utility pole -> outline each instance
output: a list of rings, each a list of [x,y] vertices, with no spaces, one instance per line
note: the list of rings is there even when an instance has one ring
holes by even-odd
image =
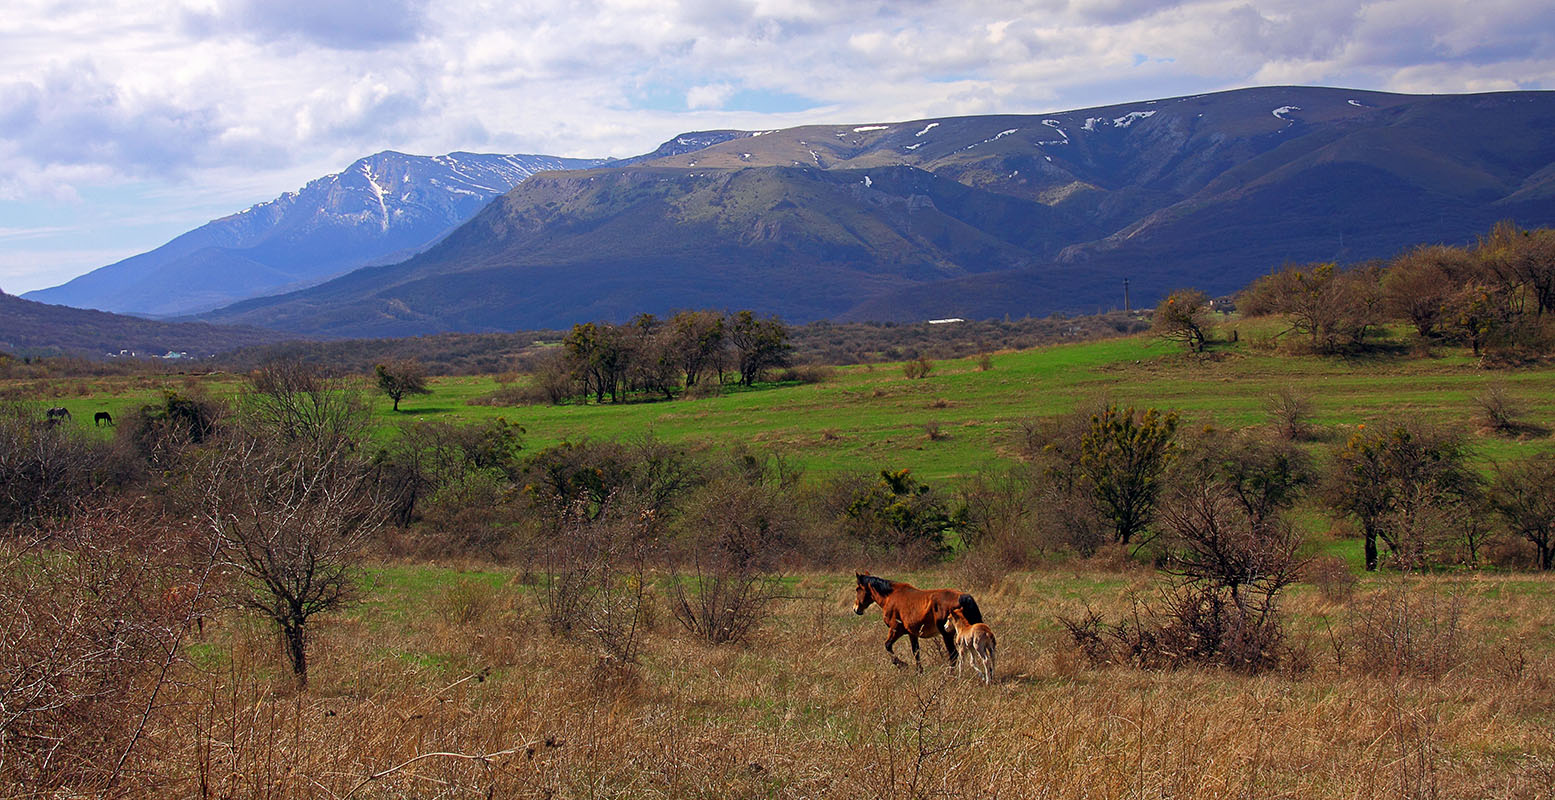
[[[1129,279],[1125,277],[1123,281],[1124,289],[1124,309],[1126,313],[1131,311],[1129,295]]]

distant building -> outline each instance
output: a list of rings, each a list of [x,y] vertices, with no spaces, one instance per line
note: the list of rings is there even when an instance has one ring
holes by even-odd
[[[187,352],[182,352],[169,351],[160,358],[167,359],[180,359],[187,358]]]

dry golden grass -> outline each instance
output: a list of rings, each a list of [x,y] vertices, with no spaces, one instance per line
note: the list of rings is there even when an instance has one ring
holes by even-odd
[[[1288,604],[1298,657],[1285,673],[1248,677],[1212,670],[1148,672],[1120,666],[1091,668],[1062,639],[1054,617],[1085,602],[1112,616],[1128,610],[1130,592],[1148,597],[1159,580],[1149,573],[1080,568],[1009,575],[978,597],[1000,640],[997,684],[949,676],[940,644],[923,643],[924,674],[888,666],[878,610],[851,614],[851,575],[802,576],[755,641],[741,646],[703,646],[658,612],[640,666],[621,670],[604,665],[586,644],[553,638],[539,624],[530,591],[515,578],[481,593],[459,583],[456,573],[426,568],[425,590],[400,590],[330,623],[319,635],[310,691],[292,691],[271,633],[235,618],[208,627],[192,668],[164,705],[128,783],[133,796],[278,798],[593,797],[1474,798],[1555,797],[1555,660],[1550,641],[1555,583],[1539,576],[1382,578],[1365,581],[1347,602],[1331,602],[1302,586]],[[1365,673],[1344,636],[1377,591],[1402,584],[1414,599],[1456,597],[1462,650],[1434,675]],[[948,572],[897,576],[924,586],[951,582]],[[1411,613],[1425,617],[1446,606],[1419,602]]]

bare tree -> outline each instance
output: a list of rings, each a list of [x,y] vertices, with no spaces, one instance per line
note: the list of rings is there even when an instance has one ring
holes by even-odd
[[[1519,311],[1527,308],[1524,298],[1531,300],[1536,314],[1541,316],[1546,312],[1555,310],[1555,229],[1543,228],[1531,231],[1521,229],[1507,219],[1495,225],[1487,236],[1481,238],[1473,253],[1489,274],[1495,278]]]
[[[374,496],[370,472],[357,456],[353,440],[338,437],[283,442],[248,436],[234,437],[208,465],[202,520],[220,544],[223,561],[240,577],[234,599],[238,605],[274,623],[283,637],[286,655],[299,686],[306,686],[308,677],[307,648],[315,616],[341,607],[352,599],[362,545],[383,523],[382,508]]]
[[[328,377],[313,367],[296,360],[280,360],[266,363],[249,376],[249,387],[239,404],[251,436],[284,442],[321,441],[328,439],[357,440],[366,433],[368,422],[367,408],[357,388],[342,380]]]
[[[1373,269],[1342,271],[1333,263],[1289,266],[1259,279],[1245,291],[1242,306],[1245,313],[1252,315],[1276,313],[1286,315],[1294,332],[1307,335],[1313,352],[1332,353],[1348,347],[1361,345],[1380,318],[1383,294],[1379,282],[1379,272]]]
[[[1468,252],[1460,248],[1433,245],[1419,247],[1395,259],[1390,265],[1382,281],[1382,288],[1387,310],[1393,315],[1406,320],[1415,327],[1419,337],[1428,338],[1437,335],[1446,315],[1449,301],[1458,287],[1473,277],[1475,266]]]
[[[1490,505],[1511,530],[1534,545],[1537,550],[1540,570],[1549,570],[1555,567],[1555,490],[1555,457],[1541,454],[1505,467],[1498,468],[1490,493]]]
[[[1311,432],[1310,420],[1313,410],[1313,404],[1310,396],[1290,385],[1275,390],[1265,397],[1264,409],[1272,418],[1280,438],[1292,442],[1307,439]]]

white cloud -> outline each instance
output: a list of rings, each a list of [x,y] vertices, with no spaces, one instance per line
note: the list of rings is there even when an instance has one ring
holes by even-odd
[[[229,185],[239,174],[257,202],[382,148],[424,153],[469,149],[579,156],[634,156],[681,131],[719,127],[768,128],[811,122],[856,124],[953,114],[1049,111],[1261,83],[1313,83],[1420,92],[1555,87],[1555,20],[1534,0],[1126,0],[849,0],[215,0],[10,0],[0,20],[0,198],[56,203],[67,218],[101,187],[148,181],[205,200],[236,195]]]
[[[690,109],[712,109],[721,108],[731,99],[735,92],[735,87],[727,83],[718,83],[692,87],[686,94],[686,106]]]

